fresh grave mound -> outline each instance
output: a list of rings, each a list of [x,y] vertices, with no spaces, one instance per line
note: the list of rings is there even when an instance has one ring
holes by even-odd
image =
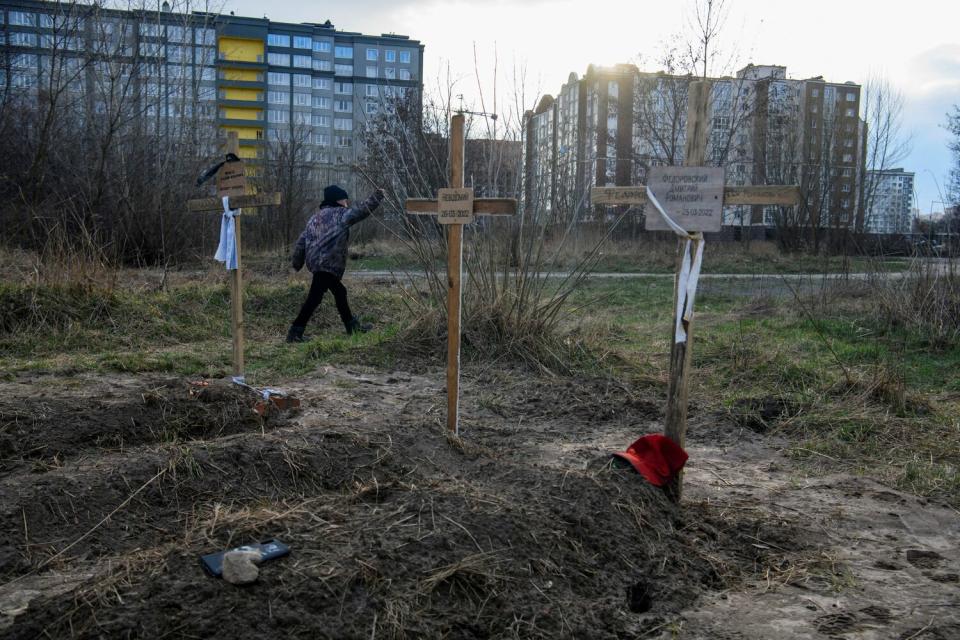
[[[20,464],[28,463],[36,470],[59,466],[65,460],[90,451],[119,450],[144,445],[215,438],[230,434],[273,428],[284,421],[276,414],[263,416],[251,410],[255,400],[250,391],[222,380],[188,382],[181,379],[164,378],[147,381],[136,386],[102,384],[95,387],[79,384],[66,389],[54,387],[22,397],[15,393],[0,395],[0,457],[4,462],[0,474],[14,470]]]
[[[58,560],[57,570],[96,574],[73,592],[35,599],[5,633],[9,638],[58,637],[300,637],[623,637],[654,628],[703,590],[723,583],[716,561],[687,541],[716,539],[717,532],[700,518],[687,516],[633,471],[601,465],[595,470],[565,470],[507,457],[445,436],[437,427],[367,414],[362,425],[305,424],[262,434],[243,434],[192,446],[188,463],[182,456],[130,503],[131,511],[113,517],[111,524],[127,535],[122,546],[76,545],[85,551]],[[201,554],[275,537],[291,546],[291,556],[262,565],[259,582],[243,589],[205,575],[198,564]],[[155,470],[163,461],[152,459],[142,466]]]

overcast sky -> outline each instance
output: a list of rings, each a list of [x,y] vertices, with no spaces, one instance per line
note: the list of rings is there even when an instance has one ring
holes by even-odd
[[[407,35],[425,44],[424,73],[428,91],[448,66],[468,104],[479,110],[477,82],[474,76],[474,48],[486,93],[487,110],[505,111],[514,97],[514,69],[525,68],[526,109],[543,93],[555,94],[571,71],[582,75],[588,64],[638,63],[643,70],[657,70],[656,60],[665,43],[689,25],[690,0],[471,0],[354,0],[343,2],[225,0],[225,12],[291,22],[322,22],[328,19],[339,29],[370,34],[395,33]],[[884,75],[905,97],[904,129],[913,136],[913,151],[903,163],[906,169],[917,173],[917,205],[923,213],[943,209],[937,183],[943,188],[950,159],[946,146],[948,135],[942,127],[950,105],[960,102],[960,0],[912,0],[908,2],[885,2],[881,0],[727,0],[728,12],[713,73],[726,72],[749,63],[786,65],[789,78],[823,75],[828,81],[865,83],[871,75]],[[491,106],[494,63],[498,62],[498,105]]]

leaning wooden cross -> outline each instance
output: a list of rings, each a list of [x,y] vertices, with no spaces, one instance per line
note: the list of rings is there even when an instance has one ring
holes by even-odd
[[[447,266],[448,280],[447,318],[448,332],[447,387],[447,427],[459,436],[459,377],[460,365],[462,252],[463,240],[463,226],[473,221],[474,215],[514,215],[518,209],[516,199],[486,198],[474,198],[472,188],[464,188],[464,114],[452,116],[450,140],[450,188],[438,190],[438,199],[407,199],[404,207],[409,214],[436,215],[439,222],[447,226],[448,262]]]
[[[680,236],[680,254],[675,282],[675,314],[671,334],[670,375],[666,416],[665,435],[681,446],[685,445],[688,399],[688,376],[691,358],[693,303],[703,243],[703,232],[717,232],[721,230],[723,205],[797,205],[800,200],[800,186],[724,186],[724,169],[705,167],[710,89],[710,82],[697,80],[690,86],[686,138],[686,167],[653,167],[648,173],[647,185],[628,187],[593,187],[591,197],[593,205],[641,205],[649,203],[651,192],[656,202],[648,210],[645,227],[649,230],[675,230]],[[682,493],[682,474],[667,489],[677,501]],[[675,225],[671,226],[660,212],[661,207]]]
[[[242,161],[225,162],[217,174],[217,191],[219,197],[190,200],[187,209],[192,212],[224,211],[223,197],[227,197],[227,208],[238,215],[244,210],[245,215],[255,214],[257,207],[279,205],[281,201],[281,193],[248,194],[244,169]],[[233,377],[236,382],[245,383],[244,370],[244,342],[243,297],[241,254],[241,226],[239,218],[234,221],[234,234],[236,249],[236,268],[231,270],[231,309],[233,348]],[[239,141],[237,132],[228,132],[225,153],[239,156]]]

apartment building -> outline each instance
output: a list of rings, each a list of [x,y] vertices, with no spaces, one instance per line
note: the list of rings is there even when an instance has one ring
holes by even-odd
[[[888,170],[868,171],[868,182],[870,186],[863,231],[875,234],[908,234],[912,232],[913,221],[914,187],[915,174],[898,168]]]
[[[357,135],[367,118],[381,110],[392,96],[422,91],[423,44],[404,35],[384,34],[377,36],[338,30],[329,21],[313,23],[284,23],[257,18],[196,12],[185,14],[171,11],[166,1],[154,11],[108,9],[95,5],[24,0],[0,0],[0,93],[40,94],[53,71],[62,66],[84,68],[73,80],[77,91],[97,95],[87,107],[95,112],[106,110],[101,94],[91,89],[112,73],[130,81],[129,99],[143,104],[135,111],[157,126],[174,126],[187,119],[199,118],[215,126],[220,136],[231,130],[239,135],[241,156],[252,160],[253,171],[269,144],[297,138],[303,161],[346,168],[358,157]]]
[[[863,223],[858,196],[863,175],[865,125],[859,117],[860,87],[852,83],[829,83],[820,78],[797,80],[787,78],[785,66],[747,65],[733,77],[713,78],[708,146],[709,164],[725,167],[730,185],[801,183],[805,201],[801,206],[811,226],[853,228]],[[596,185],[626,185],[642,183],[650,166],[683,164],[684,156],[689,76],[642,72],[634,65],[590,66],[582,79],[572,74],[556,98],[545,96],[534,111],[527,113],[525,157],[525,207],[547,211],[589,205],[589,187]],[[758,233],[776,224],[777,207],[726,207],[723,222],[729,227],[752,228]]]

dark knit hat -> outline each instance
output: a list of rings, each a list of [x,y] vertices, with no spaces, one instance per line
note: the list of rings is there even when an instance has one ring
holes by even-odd
[[[340,200],[349,199],[348,193],[342,188],[337,185],[331,185],[324,188],[324,202],[329,203],[338,203]]]

